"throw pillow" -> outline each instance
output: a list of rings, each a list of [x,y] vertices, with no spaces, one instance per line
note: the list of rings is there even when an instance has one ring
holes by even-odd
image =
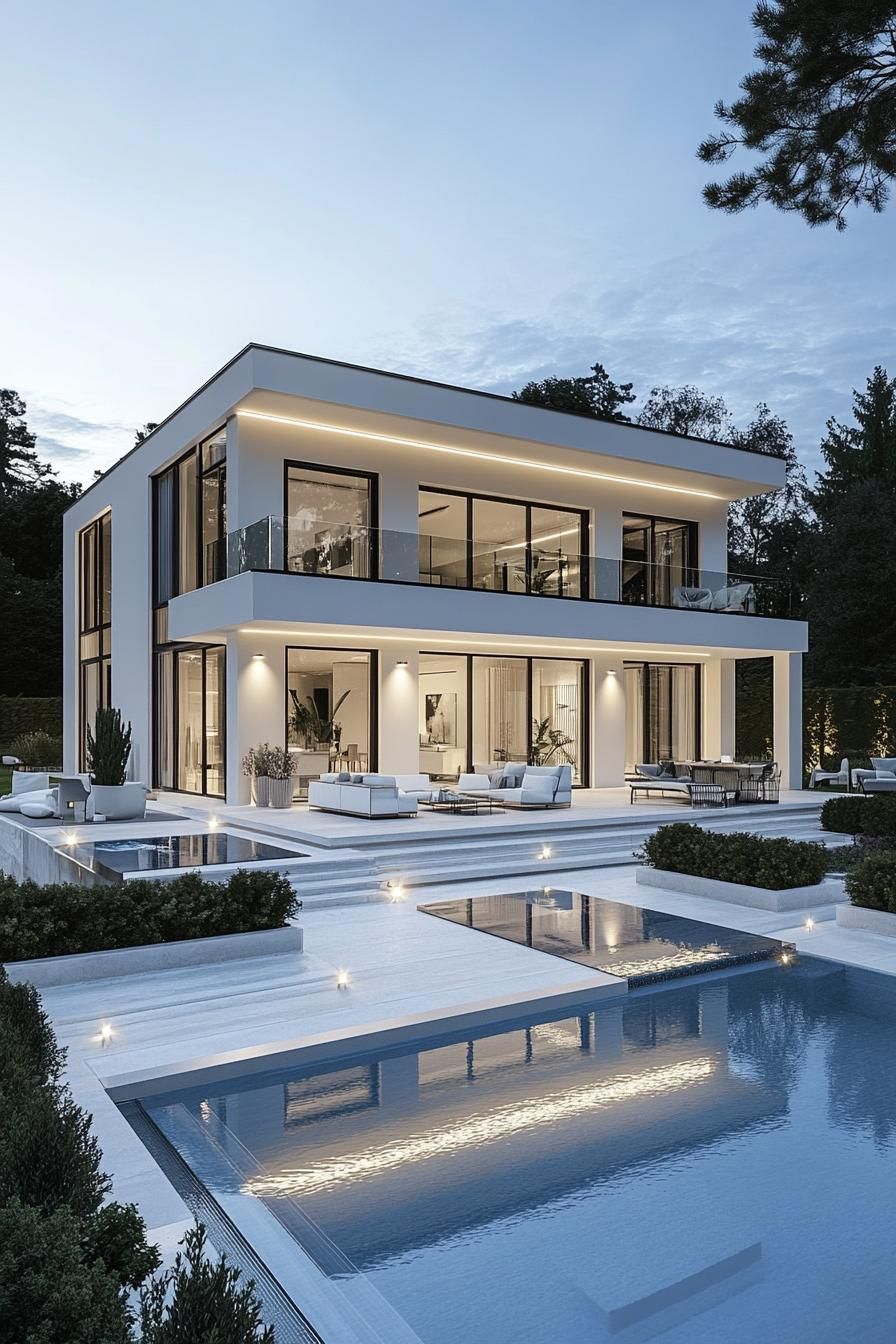
[[[671,760],[659,761],[659,765],[658,778],[676,778],[677,772],[676,763]]]
[[[54,808],[46,804],[35,802],[23,802],[19,809],[22,815],[33,819],[54,817]]]

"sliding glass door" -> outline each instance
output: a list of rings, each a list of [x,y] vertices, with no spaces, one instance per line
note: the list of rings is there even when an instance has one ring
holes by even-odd
[[[369,474],[288,461],[286,465],[285,500],[285,565],[288,572],[361,578],[376,577],[375,527],[376,523],[376,478]]]
[[[677,763],[700,759],[700,666],[690,664],[625,664],[624,675],[626,710],[626,773],[632,773],[638,763],[654,763],[671,759]]]
[[[494,768],[504,763],[526,763],[551,766],[571,765],[573,784],[585,785],[588,778],[587,664],[580,660],[516,657],[471,656],[471,712],[470,735],[473,765]]]
[[[438,585],[557,597],[588,596],[586,554],[588,546],[587,514],[583,511],[457,492],[422,488],[419,493],[420,580]]]
[[[159,788],[223,798],[226,790],[225,685],[225,649],[222,645],[184,648],[169,648],[157,651],[154,658],[154,744],[153,783]]]
[[[623,551],[621,593],[622,602],[671,607],[675,587],[691,585],[694,581],[697,559],[697,525],[687,521],[629,515],[623,515]]]

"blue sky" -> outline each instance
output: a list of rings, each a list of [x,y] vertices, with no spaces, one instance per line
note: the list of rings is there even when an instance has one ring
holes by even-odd
[[[895,374],[893,233],[896,214],[854,213],[845,234],[813,230],[766,207],[732,219],[707,211],[699,195],[708,172],[694,155],[718,97],[731,98],[752,59],[751,0],[515,3],[263,0],[258,3],[40,3],[7,10],[3,108],[6,124],[1,250],[0,383],[25,395],[40,447],[66,477],[85,480],[131,446],[136,425],[162,417],[250,339],[504,392],[535,376],[584,372],[596,358],[645,396],[653,384],[691,382],[724,398],[741,421],[761,399],[787,418],[810,467],[828,415],[848,416],[852,389],[881,361]]]

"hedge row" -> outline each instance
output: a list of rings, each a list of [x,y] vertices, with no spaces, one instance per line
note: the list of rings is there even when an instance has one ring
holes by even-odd
[[[132,1339],[127,1290],[137,1288],[159,1264],[158,1251],[146,1241],[144,1225],[133,1205],[105,1202],[112,1184],[100,1168],[100,1148],[90,1130],[90,1117],[79,1108],[60,1081],[64,1058],[33,986],[10,984],[0,967],[0,1318],[4,1339],[124,1344]]]
[[[287,877],[270,870],[239,870],[225,883],[210,882],[192,871],[169,881],[136,879],[101,887],[85,887],[68,883],[41,885],[0,874],[0,963],[278,928],[285,926],[300,906]]]
[[[202,1339],[220,1344],[274,1344],[273,1330],[264,1328],[252,1280],[239,1285],[239,1272],[222,1257],[205,1258],[205,1230],[200,1224],[187,1233],[172,1270],[153,1277],[161,1261],[156,1247],[147,1242],[145,1226],[134,1205],[105,1202],[112,1184],[100,1167],[100,1151],[89,1120],[60,1081],[65,1058],[32,985],[10,984],[0,966],[0,1339],[30,1344],[138,1344],[195,1344]],[[138,1333],[130,1295],[140,1288]]]
[[[838,833],[896,840],[896,793],[867,795],[850,794],[829,798],[821,808],[820,819],[822,829]]]
[[[780,890],[817,884],[824,877],[827,865],[825,849],[822,844],[744,833],[724,834],[706,831],[696,824],[675,823],[661,827],[645,841],[639,857],[647,864],[658,869],[773,890]]]
[[[52,697],[0,696],[0,746],[6,748],[16,738],[26,733],[42,731],[53,737],[61,737],[63,729],[62,720],[62,697]]]

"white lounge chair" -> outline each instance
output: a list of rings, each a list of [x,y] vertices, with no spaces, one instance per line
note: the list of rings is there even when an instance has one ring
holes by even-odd
[[[850,781],[849,764],[848,758],[842,758],[839,771],[824,771],[820,769],[813,769],[810,775],[809,784],[810,789],[814,788],[821,783],[837,784],[849,788]]]

